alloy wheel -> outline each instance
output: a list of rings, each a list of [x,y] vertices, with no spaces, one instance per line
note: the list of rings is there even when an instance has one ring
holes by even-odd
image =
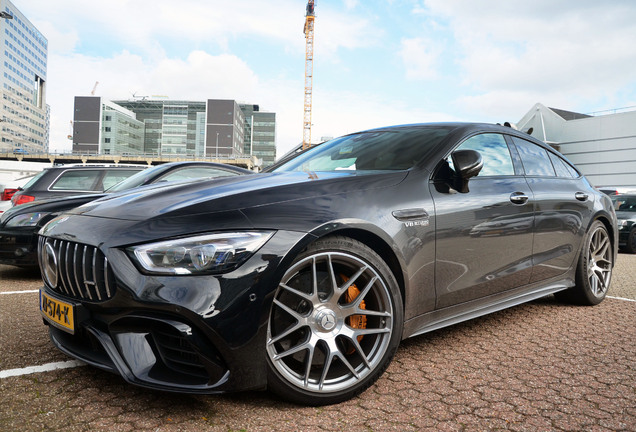
[[[297,262],[286,272],[276,292],[270,316],[268,329],[267,352],[271,363],[281,377],[289,384],[302,391],[325,394],[348,390],[372,374],[382,362],[391,343],[391,337],[395,326],[391,293],[383,278],[369,263],[354,255],[342,252],[320,252],[312,254]]]
[[[605,295],[609,287],[612,269],[612,252],[611,244],[608,233],[604,227],[598,226],[591,234],[588,250],[587,276],[589,281],[589,285],[593,295],[597,297],[600,297]]]

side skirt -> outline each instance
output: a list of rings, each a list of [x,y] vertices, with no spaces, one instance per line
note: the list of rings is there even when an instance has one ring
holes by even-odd
[[[551,282],[546,286],[544,281],[540,284],[522,287],[469,302],[426,313],[411,319],[405,322],[402,340],[485,315],[528,302],[566,289],[575,285],[574,280],[569,278]]]

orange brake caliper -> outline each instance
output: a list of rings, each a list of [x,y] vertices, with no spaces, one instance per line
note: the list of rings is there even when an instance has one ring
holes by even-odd
[[[357,329],[365,329],[367,325],[367,319],[366,315],[353,315],[349,317],[349,324],[352,328]],[[360,291],[355,284],[352,284],[347,290],[345,294],[345,299],[347,303],[351,303],[357,298],[360,293]],[[365,301],[363,299],[360,303],[360,309],[366,309]],[[342,278],[346,283],[349,279],[346,275],[340,274]],[[348,354],[352,354],[355,350],[353,347],[349,350]],[[358,343],[363,339],[362,335],[357,337]]]

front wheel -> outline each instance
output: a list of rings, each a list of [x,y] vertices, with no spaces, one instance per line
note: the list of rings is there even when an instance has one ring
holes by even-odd
[[[607,229],[603,223],[595,220],[586,235],[576,270],[576,286],[567,290],[557,293],[556,297],[561,300],[584,305],[597,305],[606,297],[610,284],[614,260],[612,244]]]
[[[636,253],[636,227],[634,227],[631,231],[628,236],[627,243],[625,249],[625,251],[632,254]]]
[[[360,242],[346,237],[332,237],[316,241],[298,257],[284,275],[275,294],[269,318],[266,347],[269,371],[268,384],[271,390],[288,400],[307,405],[325,405],[347,400],[363,391],[376,381],[390,363],[400,341],[403,323],[402,301],[396,281],[388,266],[375,252]]]

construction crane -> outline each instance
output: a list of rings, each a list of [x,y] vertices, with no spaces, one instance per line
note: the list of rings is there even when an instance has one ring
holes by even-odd
[[[315,14],[314,12],[315,4],[314,0],[308,0],[306,11],[304,30],[306,41],[305,72],[304,105],[303,134],[303,150],[311,147],[311,134],[312,100],[313,76],[314,39],[314,30]]]
[[[91,96],[94,96],[96,89],[99,83],[99,81],[96,81],[93,88],[91,92]]]

